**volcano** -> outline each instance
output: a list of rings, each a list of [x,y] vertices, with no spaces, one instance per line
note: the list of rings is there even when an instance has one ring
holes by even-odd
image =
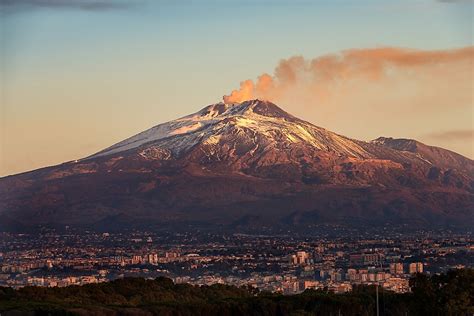
[[[382,137],[370,142],[355,140],[332,132],[295,117],[268,101],[252,100],[236,104],[212,104],[193,114],[153,127],[86,158],[0,179],[0,230],[24,230],[43,225],[86,227],[101,230],[153,227],[157,228],[196,227],[207,229],[226,229],[234,231],[285,229],[311,230],[323,223],[364,227],[383,224],[409,225],[415,227],[472,227],[474,223],[474,161],[448,150],[423,144],[414,140]]]

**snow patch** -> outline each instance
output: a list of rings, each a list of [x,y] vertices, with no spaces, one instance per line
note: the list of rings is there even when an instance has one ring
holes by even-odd
[[[169,135],[175,135],[188,133],[198,129],[202,127],[202,123],[198,122],[197,123],[181,127],[170,132]]]

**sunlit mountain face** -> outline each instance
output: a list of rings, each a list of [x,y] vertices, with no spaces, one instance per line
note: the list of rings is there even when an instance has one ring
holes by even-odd
[[[235,231],[291,229],[310,230],[318,225],[333,224],[361,227],[368,224],[388,224],[421,227],[433,226],[468,227],[474,225],[474,161],[453,152],[408,139],[379,138],[371,142],[360,141],[334,133],[295,117],[268,101],[252,100],[239,103],[219,103],[210,105],[195,113],[154,127],[83,159],[0,179],[0,228],[24,230],[41,225],[63,226],[73,225],[102,230],[146,227],[223,229]]]

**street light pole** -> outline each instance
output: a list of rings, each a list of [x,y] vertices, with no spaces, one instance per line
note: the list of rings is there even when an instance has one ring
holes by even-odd
[[[378,287],[379,285],[377,281],[376,286],[376,315],[379,316],[379,296]]]

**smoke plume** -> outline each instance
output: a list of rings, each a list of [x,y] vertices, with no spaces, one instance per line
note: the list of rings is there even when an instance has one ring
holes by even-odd
[[[274,72],[273,76],[265,73],[258,77],[256,81],[248,80],[241,82],[240,88],[223,97],[225,103],[239,103],[251,99],[259,98],[271,100],[276,102],[297,91],[305,93],[305,97],[317,101],[328,97],[332,89],[342,85],[348,85],[355,80],[364,80],[370,82],[377,82],[391,79],[404,74],[408,79],[421,75],[426,71],[426,67],[442,68],[450,67],[452,63],[467,62],[468,70],[472,70],[472,63],[474,56],[474,46],[455,50],[425,51],[395,48],[356,49],[344,51],[338,54],[327,55],[308,60],[300,56],[295,56],[288,59],[281,60]]]

